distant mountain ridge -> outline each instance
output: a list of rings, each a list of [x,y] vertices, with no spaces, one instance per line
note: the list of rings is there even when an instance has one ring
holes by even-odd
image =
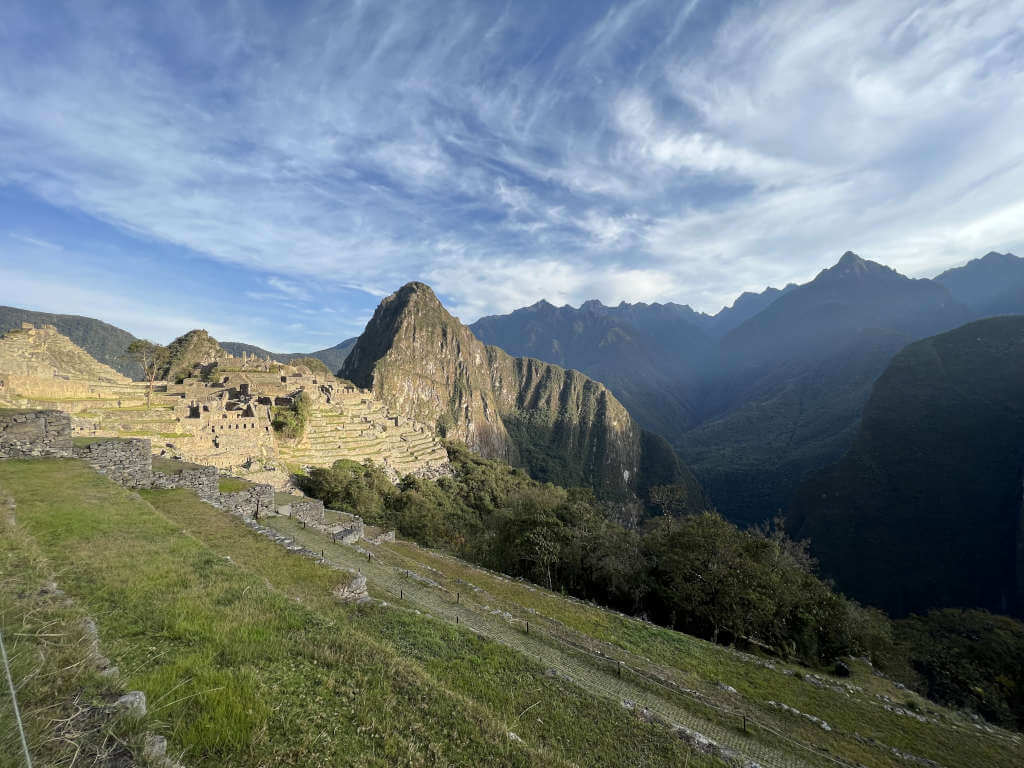
[[[955,298],[971,308],[980,316],[1024,313],[1024,259],[1009,253],[990,252],[983,257],[975,259],[960,267],[947,270],[936,277],[936,281],[946,286]]]
[[[262,358],[268,357],[279,362],[290,363],[295,360],[304,357],[311,357],[321,360],[333,374],[341,368],[344,361],[355,342],[357,338],[353,337],[340,342],[335,346],[313,352],[275,353],[254,345],[240,342],[221,342],[220,346],[234,356],[240,356],[244,353]]]
[[[483,318],[471,326],[481,339],[517,353],[576,368],[606,384],[644,426],[667,436],[698,475],[719,510],[738,523],[759,522],[781,511],[804,474],[838,459],[850,445],[872,384],[894,354],[911,341],[964,324],[977,315],[955,299],[949,288],[933,280],[912,280],[885,266],[846,252],[835,265],[822,271],[809,283],[740,296],[733,305],[710,317],[679,304],[606,306],[588,301],[576,309],[540,303],[508,315]]]
[[[480,454],[526,467],[534,477],[567,486],[588,485],[605,498],[625,499],[654,485],[683,484],[696,509],[704,503],[701,488],[664,440],[642,429],[606,387],[576,371],[525,357],[515,358],[495,346],[486,346],[444,308],[427,285],[412,282],[382,301],[342,367],[342,376],[372,391],[392,409],[426,423],[435,423],[443,433],[463,441]]]
[[[577,309],[567,306],[558,308],[544,301],[506,316],[485,317],[470,326],[470,330],[485,343],[497,346],[514,356],[534,357],[560,366],[578,370],[610,387],[633,415],[647,428],[667,433],[677,432],[688,428],[696,418],[693,404],[687,401],[686,385],[698,371],[713,342],[701,325],[703,317],[687,306],[675,304],[622,304],[610,308],[596,301],[589,301]]]

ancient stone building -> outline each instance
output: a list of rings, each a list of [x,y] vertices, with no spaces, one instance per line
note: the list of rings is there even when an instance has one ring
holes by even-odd
[[[146,382],[134,382],[92,358],[49,325],[39,329],[27,326],[0,337],[0,406],[58,409],[70,415],[73,434],[79,437],[148,437],[154,453],[214,467],[252,480],[282,487],[289,483],[290,474],[310,466],[328,466],[338,459],[376,462],[395,480],[411,472],[433,476],[448,472],[447,454],[431,429],[389,412],[373,395],[331,377],[312,373],[307,369],[249,357],[235,358],[223,353],[207,366],[200,360],[194,370],[201,375],[187,377],[179,383],[156,382],[151,390]],[[288,440],[275,433],[272,425],[274,408],[287,407],[303,392],[313,405],[302,436]]]

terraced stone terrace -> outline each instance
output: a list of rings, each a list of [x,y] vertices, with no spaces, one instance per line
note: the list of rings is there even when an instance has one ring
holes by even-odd
[[[280,449],[282,459],[291,464],[318,466],[326,466],[339,459],[348,459],[360,462],[368,458],[387,467],[399,476],[447,464],[447,453],[428,428],[400,417],[392,416],[382,404],[366,394],[334,398],[330,404],[319,403],[308,421],[303,437],[293,445],[283,444]]]
[[[300,471],[309,466],[329,466],[339,459],[370,460],[383,466],[395,480],[409,473],[444,472],[448,455],[429,428],[393,415],[371,394],[334,379],[311,375],[303,369],[261,361],[237,359],[237,365],[220,363],[215,379],[187,378],[180,383],[158,382],[151,388],[146,382],[134,382],[95,360],[53,328],[25,329],[0,337],[0,406],[62,410],[71,414],[74,435],[92,437],[150,437],[155,452],[242,474],[252,474],[281,488],[288,484],[289,470]],[[275,434],[271,425],[273,406],[289,402],[301,390],[313,399],[312,415],[300,440],[286,440]]]

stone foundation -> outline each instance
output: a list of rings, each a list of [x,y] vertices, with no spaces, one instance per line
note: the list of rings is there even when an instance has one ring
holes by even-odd
[[[286,515],[301,521],[308,523],[321,524],[325,524],[325,517],[324,506],[321,501],[314,499],[295,497],[295,500],[286,505],[279,506],[277,510],[279,514]]]
[[[70,457],[72,453],[71,422],[69,414],[55,410],[19,410],[0,409],[0,458],[57,457]]]
[[[203,466],[196,468],[189,467],[178,472],[169,473],[153,471],[151,487],[157,489],[168,489],[183,488],[193,490],[202,500],[212,503],[218,502],[220,494],[218,489],[219,477],[217,467]]]
[[[335,511],[339,521],[339,524],[332,527],[329,531],[333,540],[339,542],[350,544],[354,543],[363,538],[365,533],[365,528],[363,520],[360,517],[339,511]]]
[[[240,491],[231,493],[221,493],[215,504],[225,510],[245,518],[251,518],[273,514],[275,510],[275,502],[273,486],[266,484],[255,484],[250,487]]]
[[[79,440],[73,449],[74,457],[82,459],[88,463],[95,469],[121,485],[131,488],[150,488],[152,483],[151,444],[149,439],[134,438],[126,439],[99,438],[86,444]]]

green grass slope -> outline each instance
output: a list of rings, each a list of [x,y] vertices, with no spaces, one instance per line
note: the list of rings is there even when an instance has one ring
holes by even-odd
[[[585,603],[406,542],[363,544],[373,561],[352,547],[327,543],[319,534],[287,518],[271,518],[267,523],[309,548],[324,549],[329,561],[357,567],[391,599],[399,597],[434,616],[467,625],[522,652],[544,660],[544,665],[596,693],[636,701],[662,717],[695,729],[762,766],[831,766],[885,768],[910,765],[973,766],[1014,766],[1024,760],[1024,741],[1019,735],[985,725],[943,708],[878,675],[864,662],[850,662],[853,676],[843,679],[792,664],[750,656]],[[828,724],[826,729],[805,715],[811,715]]]
[[[189,766],[357,765],[361,766],[714,765],[714,760],[694,753],[666,729],[642,721],[615,702],[595,698],[523,656],[467,630],[400,607],[355,607],[336,604],[330,592],[348,576],[294,555],[184,491],[128,492],[72,460],[0,461],[0,487],[16,500],[17,529],[56,572],[62,588],[97,619],[104,652],[121,669],[126,687],[144,690],[151,705],[145,726],[168,736],[171,753],[180,754]],[[42,681],[30,677],[21,683],[28,697]]]

